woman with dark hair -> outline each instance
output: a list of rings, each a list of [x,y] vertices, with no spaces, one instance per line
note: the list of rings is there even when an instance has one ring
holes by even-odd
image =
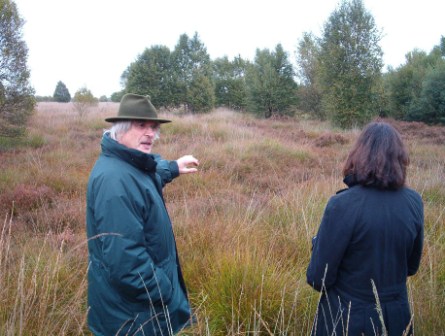
[[[312,332],[313,335],[395,335],[412,335],[412,322],[406,286],[407,277],[415,274],[419,267],[423,243],[423,203],[420,195],[415,191],[405,186],[406,170],[409,163],[409,157],[399,134],[395,128],[386,122],[378,121],[367,125],[358,138],[345,163],[343,171],[344,182],[349,188],[341,190],[331,197],[327,205],[317,234],[313,239],[312,255],[307,271],[307,282],[315,289],[322,292]]]

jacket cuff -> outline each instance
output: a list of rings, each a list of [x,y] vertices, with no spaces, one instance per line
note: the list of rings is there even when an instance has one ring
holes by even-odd
[[[179,171],[179,167],[177,163],[178,162],[174,160],[169,162],[169,167],[171,175],[172,180],[180,175]]]

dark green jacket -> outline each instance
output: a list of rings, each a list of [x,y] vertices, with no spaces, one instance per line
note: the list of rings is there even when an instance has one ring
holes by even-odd
[[[171,223],[162,195],[162,187],[180,174],[176,161],[162,160],[159,156],[148,154],[128,148],[113,140],[105,133],[101,143],[102,151],[91,173],[88,184],[86,212],[89,259],[88,282],[89,327],[95,335],[168,335],[176,332],[188,324],[191,314],[185,286],[180,267]]]

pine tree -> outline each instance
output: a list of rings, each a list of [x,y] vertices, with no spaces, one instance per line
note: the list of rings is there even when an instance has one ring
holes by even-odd
[[[445,62],[443,62],[435,68],[431,69],[422,83],[422,90],[418,102],[410,108],[407,118],[408,120],[421,121],[426,123],[435,124],[439,123],[445,126]]]
[[[292,65],[289,61],[287,55],[279,43],[272,53],[267,49],[261,50],[257,50],[254,63],[248,67],[246,76],[249,104],[249,108],[255,113],[268,118],[274,115],[293,115],[293,108],[297,102],[297,85],[293,78],[294,72]]]
[[[385,85],[388,96],[387,111],[388,116],[398,119],[407,120],[413,120],[429,122],[437,122],[436,118],[431,113],[431,107],[437,103],[437,94],[432,94],[434,88],[431,84],[442,86],[440,81],[441,73],[436,76],[435,72],[442,72],[445,62],[444,53],[445,38],[442,37],[440,43],[434,47],[429,54],[424,51],[415,49],[405,55],[406,62],[395,70],[391,69],[385,76]],[[434,100],[429,103],[429,99]],[[428,90],[425,86],[429,86]],[[430,112],[426,113],[427,109]]]
[[[61,81],[59,81],[56,86],[53,96],[54,101],[57,102],[61,102],[66,103],[71,101],[71,96],[68,89],[65,84]]]
[[[213,63],[213,72],[215,87],[216,104],[219,106],[225,106],[232,109],[239,110],[243,110],[246,108],[247,98],[245,75],[247,65],[247,61],[243,60],[240,56],[236,57],[231,62],[226,55],[225,57],[216,59]]]
[[[153,47],[145,49],[143,53],[128,67],[122,77],[125,84],[125,91],[143,95],[149,95],[153,104],[157,107],[163,107],[167,108],[175,104],[173,97],[173,93],[175,90],[175,83],[173,73],[173,68],[171,60],[171,53],[167,46],[153,46]]]
[[[215,100],[214,87],[209,78],[200,73],[194,75],[188,89],[188,104],[191,112],[196,113],[202,113],[211,111],[215,104]]]
[[[184,105],[186,109],[192,109],[196,101],[204,98],[196,90],[191,88],[191,84],[195,85],[202,82],[202,77],[206,77],[206,85],[214,91],[212,63],[209,55],[203,43],[201,42],[197,33],[191,39],[185,34],[181,35],[177,44],[172,54],[172,62],[174,69],[174,74],[177,85],[175,87],[175,100]],[[214,94],[212,95],[205,95],[209,99],[205,105],[211,108],[215,101]],[[196,93],[200,96],[195,97]]]

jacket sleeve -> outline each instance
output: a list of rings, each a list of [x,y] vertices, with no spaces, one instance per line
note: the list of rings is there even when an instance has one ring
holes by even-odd
[[[139,205],[129,198],[123,182],[113,181],[105,183],[100,190],[100,194],[97,194],[94,206],[98,237],[102,251],[103,264],[108,274],[110,283],[130,302],[137,302],[145,304],[153,304],[168,303],[172,293],[172,284],[163,270],[156,266],[145,245],[143,227],[143,219],[138,207],[144,205]]]
[[[421,199],[419,200],[418,223],[418,230],[417,235],[414,242],[413,250],[408,260],[408,276],[411,276],[417,273],[420,265],[421,257],[423,248],[424,232],[424,214],[423,203]]]
[[[312,255],[306,272],[308,284],[318,291],[322,291],[323,287],[327,289],[336,283],[337,272],[346,249],[352,235],[352,229],[349,220],[345,215],[343,209],[337,206],[335,201],[332,197],[328,203],[324,212],[322,220],[317,234],[312,241]]]
[[[179,176],[179,168],[177,162],[163,159],[160,155],[156,154],[153,154],[154,158],[157,163],[157,167],[156,170],[157,174],[161,177],[162,187],[163,187],[168,183],[169,183],[175,178]]]

